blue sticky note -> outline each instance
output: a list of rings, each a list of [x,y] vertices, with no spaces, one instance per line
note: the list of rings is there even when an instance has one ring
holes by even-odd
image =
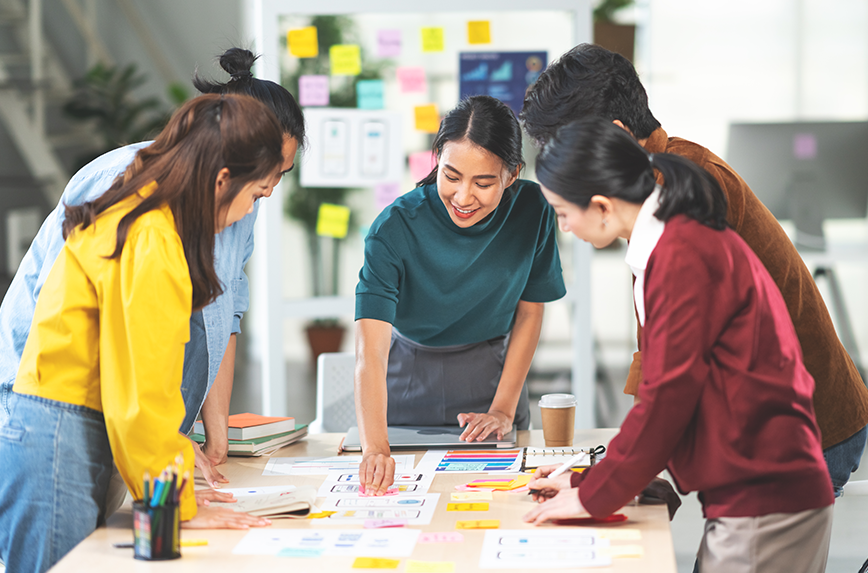
[[[324,551],[324,548],[284,548],[277,553],[277,557],[287,557],[310,558],[316,558],[321,557]]]
[[[360,80],[356,83],[357,103],[358,109],[384,109],[384,82],[381,80]]]

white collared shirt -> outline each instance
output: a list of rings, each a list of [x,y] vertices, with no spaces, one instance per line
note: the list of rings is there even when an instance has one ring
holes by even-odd
[[[658,208],[661,188],[659,184],[644,202],[635,221],[625,257],[625,261],[631,269],[635,279],[633,291],[635,304],[640,325],[644,327],[645,319],[644,294],[644,280],[646,267],[651,254],[655,248],[665,228],[665,223],[654,216]]]

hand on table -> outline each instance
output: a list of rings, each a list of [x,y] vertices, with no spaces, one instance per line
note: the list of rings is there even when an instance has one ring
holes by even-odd
[[[544,501],[547,499],[555,497],[560,491],[564,490],[571,489],[571,479],[572,471],[567,471],[556,477],[551,479],[546,477],[560,466],[557,464],[538,467],[527,487],[531,490],[538,490],[538,493],[532,494],[534,501]]]
[[[367,495],[380,496],[385,494],[387,490],[394,482],[395,465],[395,461],[391,456],[389,451],[372,451],[364,453],[359,468],[360,493],[364,493]]]
[[[247,529],[250,527],[262,527],[271,525],[271,521],[265,518],[252,516],[246,513],[238,512],[228,508],[199,507],[196,516],[190,520],[181,522],[181,527],[187,529]]]
[[[460,439],[468,442],[485,440],[488,436],[494,434],[499,440],[512,429],[512,418],[501,412],[491,412],[487,413],[460,413],[457,417],[459,426],[465,428],[464,432],[461,434]]]
[[[217,469],[211,458],[205,454],[197,443],[191,440],[195,455],[195,467],[201,471],[204,478],[211,488],[216,489],[229,482]]]
[[[587,516],[588,515],[580,502],[578,494],[578,488],[561,489],[555,496],[540,504],[526,514],[523,518],[525,522],[531,522],[535,525],[539,525],[548,520],[553,519],[563,519]]]
[[[219,491],[208,488],[206,489],[195,490],[195,494],[197,505],[201,507],[210,505],[211,502],[232,503],[238,502],[232,493]]]

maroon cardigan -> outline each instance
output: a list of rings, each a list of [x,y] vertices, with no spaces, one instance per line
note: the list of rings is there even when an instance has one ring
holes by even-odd
[[[706,517],[738,517],[797,512],[832,505],[834,497],[823,457],[812,401],[814,382],[804,366],[799,342],[781,293],[758,257],[733,230],[717,231],[681,215],[670,219],[647,264],[644,291],[646,318],[642,341],[644,382],[639,388],[640,403],[631,410],[609,447],[606,458],[577,478],[581,503],[595,518],[612,514],[639,493],[666,466],[681,492],[698,491]]]

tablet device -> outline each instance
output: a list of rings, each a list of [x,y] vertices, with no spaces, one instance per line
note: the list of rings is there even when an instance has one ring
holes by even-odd
[[[469,442],[458,440],[464,429],[457,426],[390,426],[387,431],[391,450],[402,449],[410,449],[414,450],[443,448],[444,449],[454,449],[465,448],[469,449],[510,448],[515,447],[517,436],[515,428],[498,440],[496,434],[489,436],[486,440]],[[360,437],[357,425],[349,429],[340,450],[347,452],[362,452]]]

